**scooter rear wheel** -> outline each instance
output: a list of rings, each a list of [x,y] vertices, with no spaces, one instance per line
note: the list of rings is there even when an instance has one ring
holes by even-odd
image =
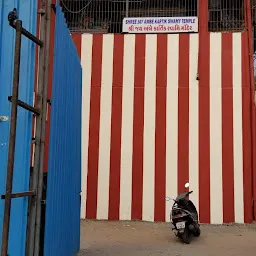
[[[181,237],[183,242],[186,244],[190,244],[191,239],[189,230],[188,226],[186,226],[183,235],[182,233],[182,237]]]

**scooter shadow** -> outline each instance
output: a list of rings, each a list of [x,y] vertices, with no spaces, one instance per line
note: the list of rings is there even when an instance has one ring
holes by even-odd
[[[167,241],[173,244],[179,244],[190,245],[185,243],[184,243],[182,239],[183,238],[180,238],[174,234],[173,235],[167,238]],[[190,244],[193,243],[197,242],[200,237],[196,237],[193,235],[191,235],[190,240]]]

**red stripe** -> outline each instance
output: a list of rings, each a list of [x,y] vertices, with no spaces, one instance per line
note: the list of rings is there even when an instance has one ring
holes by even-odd
[[[132,209],[131,218],[137,220],[142,220],[142,210],[143,178],[143,142],[144,120],[144,91],[145,69],[145,57],[146,35],[136,35],[135,42],[135,66],[134,89],[134,109],[133,132],[133,152],[132,175]]]
[[[189,181],[189,38],[189,34],[181,34],[179,38],[179,80],[178,103],[178,191],[179,193],[184,191],[184,184]]]
[[[209,118],[210,114],[210,90],[209,86],[210,80],[210,36],[208,32],[202,36],[199,35],[199,49],[200,53],[199,66],[199,210],[200,222],[205,223],[210,223],[210,122]]]
[[[99,143],[100,109],[101,86],[102,66],[102,53],[103,35],[93,35],[92,63],[91,91],[90,104],[90,111],[89,134],[88,157],[88,166],[87,189],[86,216],[89,219],[96,219],[97,211],[97,199],[98,177],[98,171],[99,149]]]
[[[108,212],[110,220],[119,220],[120,196],[120,173],[121,151],[121,136],[122,114],[122,97],[123,75],[123,66],[124,44],[124,35],[114,35],[114,47],[113,70],[113,76],[112,99],[112,108],[111,131],[111,137],[110,160],[110,172],[109,195],[109,212]]]
[[[256,221],[256,165],[256,161],[254,158],[253,164],[252,175],[252,179],[253,195],[253,213],[253,221]],[[256,123],[256,116],[254,98],[252,104],[254,104],[253,111],[254,119],[253,117],[252,122],[254,122],[254,127],[253,132],[255,131]],[[253,139],[254,148],[255,148],[256,146],[256,138],[254,134]],[[254,156],[255,152],[255,149],[254,149],[253,154]],[[254,91],[254,88],[253,89]]]
[[[200,0],[199,17],[200,17],[199,22],[200,29],[199,38],[199,56],[198,60],[199,86],[199,210],[200,222],[205,223],[210,223],[210,122],[209,118],[210,114],[210,90],[209,86],[210,82],[210,35],[208,32],[208,1]]]
[[[34,83],[34,91],[35,95],[33,104],[36,105],[36,98],[38,79],[37,80],[38,73],[38,69],[39,51],[39,47],[36,47],[35,50],[35,65],[34,78],[35,76]],[[32,117],[32,137],[36,136],[35,135],[36,116],[34,114]],[[39,38],[40,26],[40,19],[39,15],[37,15],[36,32],[36,37]],[[30,164],[32,166],[33,166],[32,162],[34,153],[34,144],[31,144]],[[38,8],[40,8],[41,2],[40,0],[37,0]]]
[[[233,144],[233,54],[232,33],[223,33],[222,36],[222,162],[223,178],[222,176],[223,184],[223,223],[230,223],[235,221],[234,204],[234,157],[233,153],[234,149]]]
[[[72,34],[72,38],[76,47],[77,51],[79,57],[81,57],[81,45],[82,43],[81,40],[82,42],[81,37],[82,37],[81,34]]]
[[[156,120],[155,143],[155,216],[155,221],[165,221],[165,204],[166,206],[165,197],[166,171],[166,102],[167,80],[167,42],[168,38],[167,35],[157,35],[157,62],[156,71],[157,75],[156,80]]]
[[[47,96],[49,100],[50,99],[52,98],[52,91],[53,77],[54,57],[54,46],[55,40],[54,42],[55,28],[55,15],[53,9],[52,11],[51,21],[50,38],[50,47],[49,66],[49,75],[48,92]],[[45,147],[44,168],[44,171],[47,172],[48,170],[49,147],[50,139],[50,123],[51,111],[51,107],[48,103],[48,112],[46,124],[46,128]]]
[[[251,223],[253,219],[252,212],[252,183],[251,181],[252,177],[251,172],[252,168],[251,149],[251,131],[250,122],[251,118],[250,111],[250,100],[251,102],[250,93],[250,84],[249,67],[249,63],[248,58],[249,58],[247,33],[242,33],[242,103],[243,125],[243,170],[244,192],[244,219],[245,223]]]

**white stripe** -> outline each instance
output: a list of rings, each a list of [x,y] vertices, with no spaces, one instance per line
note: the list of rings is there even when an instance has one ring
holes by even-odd
[[[242,124],[242,63],[242,59],[241,54],[242,56],[241,47],[242,47],[241,40],[241,34],[236,32],[233,36],[233,118],[234,140],[234,182],[235,216],[235,222],[240,223],[244,223],[244,211],[243,180],[243,149],[242,134],[243,129]]]
[[[143,214],[142,219],[148,221],[154,221],[154,198],[155,162],[155,122],[156,100],[156,66],[157,44],[157,35],[147,35],[146,38],[145,70],[145,94],[144,117],[144,142],[143,175]]]
[[[98,190],[97,213],[97,219],[108,219],[109,192],[109,185],[110,163],[110,148],[111,126],[111,120],[112,98],[112,90],[113,68],[113,53],[114,35],[104,35],[103,38],[102,64],[101,98],[100,119],[99,149],[99,157],[98,180]]]
[[[132,187],[132,162],[133,140],[133,111],[134,89],[134,73],[135,51],[135,35],[124,35],[124,52],[123,83],[123,88],[122,111],[122,128],[121,151],[121,161],[120,194],[120,220],[130,220],[131,218]]]
[[[199,126],[198,128],[199,122],[199,110],[198,83],[197,76],[198,68],[197,70],[198,64],[198,36],[198,34],[190,35],[190,57],[189,55],[190,63],[189,68],[190,72],[189,77],[189,174],[190,190],[194,190],[190,197],[199,212],[199,209],[199,176]]]
[[[222,176],[222,107],[221,66],[221,54],[222,48],[221,39],[221,35],[219,32],[218,34],[212,33],[210,36],[210,89],[210,177],[211,209],[211,224],[221,224],[223,221],[223,203]]]
[[[81,66],[82,65],[82,93],[82,153],[82,175],[81,180],[82,184],[81,203],[81,218],[84,219],[86,215],[86,206],[87,184],[88,162],[88,151],[89,129],[90,103],[91,79],[91,73],[92,69],[91,65],[92,57],[92,35],[87,35],[83,34],[82,37]]]
[[[166,127],[166,196],[175,198],[178,192],[177,185],[178,180],[177,175],[177,158],[178,150],[177,152],[178,138],[178,77],[179,43],[179,35],[168,35],[168,41],[167,74],[167,86]],[[166,221],[170,221],[170,214],[171,202],[167,202],[166,207]]]

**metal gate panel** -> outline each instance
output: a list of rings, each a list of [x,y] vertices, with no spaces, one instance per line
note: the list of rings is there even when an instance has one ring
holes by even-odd
[[[46,207],[46,215],[45,238],[44,254],[48,256],[54,256],[59,255],[66,256],[75,255],[79,249],[80,241],[80,202],[81,180],[81,109],[82,87],[82,71],[80,61],[65,21],[61,8],[57,6],[56,13],[56,18],[54,56],[53,85],[52,94],[51,117],[50,140],[48,170],[48,177]]]
[[[10,117],[11,104],[8,102],[8,98],[11,94],[13,74],[14,46],[15,38],[15,31],[9,26],[7,18],[9,12],[16,7],[19,13],[19,17],[23,22],[23,26],[35,35],[36,25],[37,1],[33,0],[22,1],[20,0],[1,0],[0,3],[0,90],[0,116],[9,118],[7,121],[4,117],[0,123],[0,194],[5,194],[5,185],[7,165],[8,143],[9,139]],[[32,114],[24,109],[19,108],[18,112],[15,163],[14,168],[13,192],[28,191],[29,183],[30,154],[31,136]],[[16,198],[12,203],[11,219],[9,243],[9,251],[10,255],[22,256],[25,255],[25,244],[27,216],[27,198]],[[20,77],[20,82],[19,99],[29,104],[33,104],[34,78],[35,56],[35,44],[24,37],[22,39]],[[3,220],[4,200],[0,200],[0,240],[1,242]]]

